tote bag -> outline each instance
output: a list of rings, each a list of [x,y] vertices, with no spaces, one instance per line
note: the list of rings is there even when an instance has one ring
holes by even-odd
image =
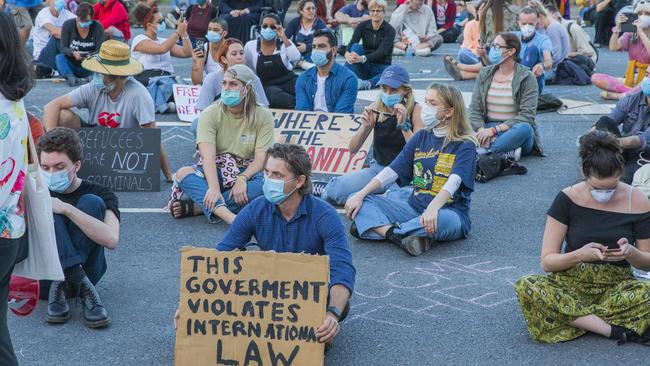
[[[25,217],[27,222],[28,238],[28,255],[26,259],[16,264],[12,274],[36,280],[49,280],[64,281],[64,274],[59,259],[57,248],[51,199],[49,189],[42,176],[38,157],[30,128],[29,135],[29,144],[32,161],[28,166],[26,172],[24,192]]]

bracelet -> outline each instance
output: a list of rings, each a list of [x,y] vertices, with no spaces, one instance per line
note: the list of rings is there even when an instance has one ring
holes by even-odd
[[[496,127],[492,127],[493,132],[493,136],[496,136],[497,135],[497,131]]]
[[[243,178],[245,183],[246,182],[248,181],[248,177],[247,176],[243,174],[239,174],[237,177],[237,179],[242,178]]]

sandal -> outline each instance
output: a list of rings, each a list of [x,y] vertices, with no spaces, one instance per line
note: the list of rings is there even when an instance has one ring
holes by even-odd
[[[458,66],[458,61],[453,58],[452,56],[448,55],[444,57],[444,65],[445,69],[454,80],[458,81],[462,80],[461,70]]]
[[[191,216],[194,216],[194,202],[184,193],[180,199],[174,199],[170,202],[169,207],[170,212],[173,217],[177,219],[183,218]],[[174,216],[174,205],[177,201],[180,206],[180,212],[179,216]]]

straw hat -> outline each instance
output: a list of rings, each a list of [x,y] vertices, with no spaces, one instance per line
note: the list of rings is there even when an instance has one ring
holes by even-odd
[[[109,40],[104,42],[101,46],[98,54],[85,59],[82,63],[82,67],[90,71],[102,74],[118,76],[130,76],[140,74],[143,70],[143,65],[139,62],[130,57],[130,47],[124,43],[114,40]]]

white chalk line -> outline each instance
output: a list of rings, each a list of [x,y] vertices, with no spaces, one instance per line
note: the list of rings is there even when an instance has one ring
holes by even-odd
[[[175,121],[162,121],[160,122],[156,122],[156,126],[159,127],[191,127],[191,122]]]

